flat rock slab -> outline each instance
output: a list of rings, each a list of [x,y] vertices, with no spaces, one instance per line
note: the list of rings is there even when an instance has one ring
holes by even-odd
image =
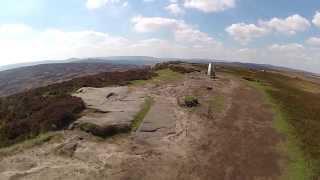
[[[149,112],[146,116],[139,130],[137,131],[142,132],[154,132],[159,130],[164,131],[171,131],[175,126],[175,119],[176,119],[174,111],[174,104],[170,98],[155,98],[155,103],[152,107]]]
[[[80,126],[84,124],[89,125],[90,123],[90,127],[101,130],[106,129],[110,127],[114,128],[119,127],[124,128],[124,126],[130,127],[135,115],[139,112],[143,103],[145,99],[146,93],[142,91],[137,91],[131,90],[126,86],[122,86],[120,87],[111,87],[99,88],[85,87],[78,90],[74,95],[74,96],[82,98],[85,103],[87,108],[95,110],[89,112],[75,122],[75,126]]]

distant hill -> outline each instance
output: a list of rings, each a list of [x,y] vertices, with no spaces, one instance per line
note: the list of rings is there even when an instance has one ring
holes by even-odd
[[[84,63],[82,62],[89,63],[105,63],[116,64],[143,65],[149,65],[158,63],[167,60],[165,59],[157,58],[153,57],[141,56],[114,56],[112,57],[101,57],[95,58],[77,59],[73,59],[72,63]]]
[[[77,63],[63,63],[43,64],[32,66],[23,67],[2,71],[0,73],[0,96],[5,96],[13,94],[38,87],[49,85],[55,83],[69,80],[78,77],[96,74],[101,72],[120,71],[141,67],[136,65],[132,65],[100,63],[91,63],[79,62]]]
[[[158,63],[166,60],[168,59],[163,58],[159,58],[144,56],[113,56],[109,57],[103,57],[83,58],[72,58],[64,60],[51,60],[32,62],[24,63],[12,64],[8,65],[0,66],[0,71],[8,70],[23,67],[39,65],[43,64],[47,64],[68,63],[101,63],[116,64],[137,65],[148,65]],[[167,60],[171,60],[173,59],[169,59]]]
[[[74,58],[63,60],[54,60],[35,62],[10,65],[0,67],[0,96],[5,96],[13,94],[37,87],[44,86],[54,83],[69,80],[80,76],[84,76],[108,71],[123,70],[140,67],[146,65],[152,65],[160,62],[169,61],[183,61],[195,63],[205,63],[214,62],[218,65],[225,65],[237,67],[243,67],[258,70],[266,70],[280,72],[285,72],[289,73],[293,76],[302,77],[307,77],[310,81],[319,82],[320,76],[317,74],[307,72],[288,68],[275,66],[264,64],[229,62],[221,60],[211,59],[190,59],[168,58],[159,58],[144,56],[114,56],[112,57],[101,57],[78,59],[80,58]]]

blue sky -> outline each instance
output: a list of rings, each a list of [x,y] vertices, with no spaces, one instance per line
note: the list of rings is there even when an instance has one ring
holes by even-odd
[[[270,0],[266,1],[248,0],[114,0],[0,0],[0,48],[5,50],[0,51],[0,65],[48,59],[62,59],[74,57],[92,57],[124,55],[144,55],[160,57],[203,58],[221,59],[248,62],[265,63],[303,69],[315,72],[320,72],[320,15],[320,1],[312,0],[301,1],[295,0]]]

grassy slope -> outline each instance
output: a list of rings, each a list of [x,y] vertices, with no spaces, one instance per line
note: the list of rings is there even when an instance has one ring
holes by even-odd
[[[289,164],[283,165],[285,172],[283,175],[283,179],[296,180],[311,179],[312,173],[310,168],[308,167],[307,162],[301,149],[297,146],[298,142],[294,134],[294,130],[287,121],[287,117],[285,115],[281,110],[280,106],[274,100],[267,92],[267,89],[271,87],[269,87],[257,82],[253,82],[249,84],[255,88],[264,93],[264,97],[266,102],[272,106],[275,115],[274,122],[274,126],[277,131],[286,135],[287,140],[277,146],[278,150],[282,153],[288,156]]]
[[[239,76],[245,77],[249,77],[257,81],[252,83],[259,89],[265,92],[268,102],[272,104],[276,115],[275,122],[274,124],[276,129],[287,135],[287,143],[280,145],[282,150],[289,156],[289,164],[287,168],[287,173],[285,179],[314,179],[320,177],[320,106],[320,94],[315,92],[310,92],[308,87],[314,88],[315,84],[304,81],[300,79],[292,78],[282,75],[274,73],[253,71],[237,69],[233,69],[231,72]]]

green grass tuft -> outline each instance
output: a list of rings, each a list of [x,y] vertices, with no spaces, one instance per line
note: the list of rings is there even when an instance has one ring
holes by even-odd
[[[190,96],[185,96],[184,98],[184,102],[185,106],[190,107],[194,107],[199,105],[199,103],[197,98],[198,97],[192,96],[188,95]]]
[[[137,131],[143,121],[143,120],[151,108],[151,106],[152,106],[154,102],[153,98],[148,96],[148,97],[145,98],[145,101],[142,106],[140,111],[136,114],[132,123],[131,130],[133,131]]]

